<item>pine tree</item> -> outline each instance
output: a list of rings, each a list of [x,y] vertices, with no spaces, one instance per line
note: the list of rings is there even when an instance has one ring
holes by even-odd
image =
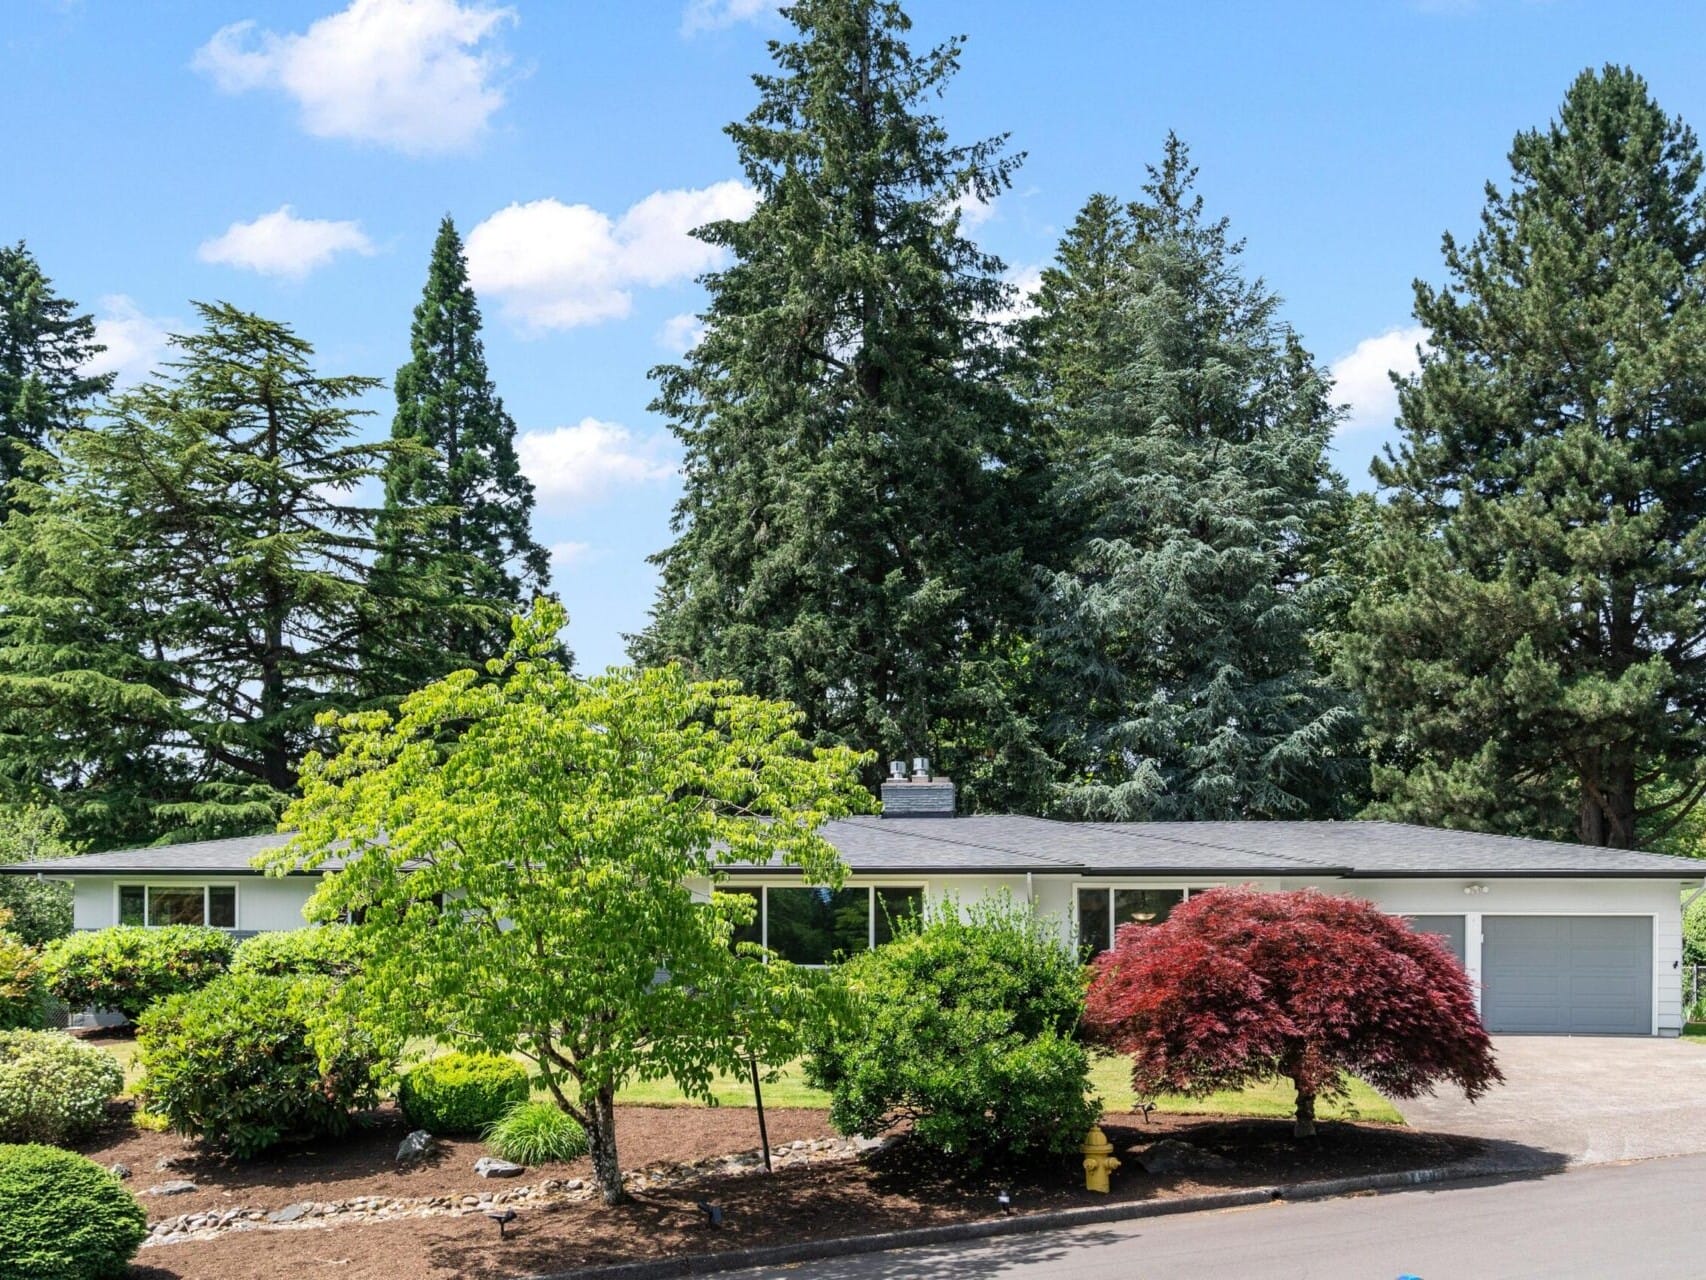
[[[1694,132],[1662,110],[1632,70],[1610,66],[1575,80],[1553,124],[1516,136],[1508,191],[1490,186],[1479,232],[1466,246],[1444,237],[1445,286],[1416,282],[1416,315],[1430,333],[1420,375],[1400,386],[1402,444],[1374,469],[1387,493],[1370,589],[1355,610],[1345,666],[1364,689],[1380,761],[1381,813],[1448,825],[1510,830],[1623,848],[1660,839],[1706,792],[1706,480],[1706,210],[1700,190],[1702,155]]]
[[[385,470],[385,514],[379,525],[380,552],[371,579],[383,606],[365,660],[372,691],[395,696],[460,667],[476,667],[505,650],[512,614],[523,613],[548,582],[548,554],[532,537],[533,486],[520,470],[514,442],[515,425],[495,391],[486,366],[478,304],[469,282],[461,239],[448,215],[440,223],[422,299],[413,316],[410,361],[397,370],[392,438],[424,447],[391,455]]]
[[[21,241],[12,247],[0,246],[0,517],[4,516],[11,500],[6,487],[21,475],[28,455],[51,444],[53,435],[71,426],[92,400],[110,387],[111,375],[88,375],[82,370],[104,348],[95,341],[94,321],[86,314],[78,314],[73,303],[56,295],[32,254]]]
[[[1047,573],[1037,632],[1036,697],[1062,777],[1057,800],[1064,811],[1106,818],[1228,819],[1332,813],[1355,774],[1353,714],[1319,673],[1310,641],[1325,583],[1309,577],[1313,535],[1343,494],[1325,456],[1335,415],[1328,378],[1278,317],[1279,300],[1259,281],[1243,277],[1225,220],[1205,220],[1185,145],[1172,135],[1141,201],[1122,211],[1107,197],[1094,197],[1071,229],[1040,293],[1041,312],[1026,328],[1056,442],[1054,509],[1068,537],[1058,567]]]
[[[905,42],[910,23],[898,5],[877,0],[802,0],[785,11],[798,34],[771,47],[776,73],[758,76],[759,106],[728,130],[760,202],[748,220],[714,222],[697,234],[732,253],[732,266],[709,277],[705,335],[682,365],[658,368],[656,404],[684,445],[685,493],[674,514],[675,543],[657,557],[663,580],[652,626],[633,646],[638,658],[684,657],[704,671],[801,705],[818,740],[876,750],[886,758],[925,752],[960,777],[970,803],[1008,803],[1027,786],[1037,757],[1011,699],[1022,606],[1036,458],[1028,418],[1008,386],[1009,350],[991,317],[1009,300],[999,263],[961,235],[958,201],[993,198],[1008,185],[1014,164],[1001,137],[957,146],[925,105],[946,87],[960,54],[957,40],[917,54]]]
[[[354,490],[412,444],[368,445],[352,440],[361,412],[348,403],[379,384],[368,377],[321,377],[312,368],[312,348],[284,326],[218,303],[198,306],[204,328],[175,339],[169,381],[147,383],[111,399],[98,421],[64,432],[56,475],[30,493],[27,513],[6,523],[0,590],[0,699],[14,738],[0,757],[30,798],[58,790],[78,837],[100,845],[145,826],[150,835],[257,830],[272,824],[295,782],[297,762],[321,738],[313,720],[319,711],[356,705],[362,629],[375,607],[366,580],[377,512],[354,503]],[[94,740],[103,714],[109,720],[109,746]],[[102,627],[78,630],[85,614],[101,619]],[[110,742],[128,748],[115,762]]]

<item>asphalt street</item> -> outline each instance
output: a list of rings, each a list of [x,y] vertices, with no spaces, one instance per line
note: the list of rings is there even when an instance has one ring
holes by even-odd
[[[1658,1280],[1706,1275],[1697,1228],[1706,1191],[1706,1155],[1597,1166],[1524,1180],[1471,1184],[1153,1219],[920,1250],[900,1251],[734,1273],[746,1280],[945,1280],[962,1277],[1038,1280],[1196,1280],[1223,1276],[1240,1280],[1514,1280],[1606,1280],[1623,1277]]]

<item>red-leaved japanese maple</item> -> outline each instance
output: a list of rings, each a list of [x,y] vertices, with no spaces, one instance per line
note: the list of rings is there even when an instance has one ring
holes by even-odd
[[[1473,1100],[1501,1079],[1465,973],[1437,937],[1419,933],[1365,901],[1315,891],[1271,892],[1232,887],[1193,895],[1158,926],[1127,925],[1119,930],[1114,948],[1096,958],[1084,1025],[1091,1039],[1133,1060],[1133,1085],[1141,1098],[1168,1091],[1198,1096],[1278,1076],[1296,1087],[1296,1134],[1313,1136],[1316,1099],[1342,1092],[1344,1073],[1354,1074],[1390,1097],[1416,1097],[1443,1081],[1456,1084]]]

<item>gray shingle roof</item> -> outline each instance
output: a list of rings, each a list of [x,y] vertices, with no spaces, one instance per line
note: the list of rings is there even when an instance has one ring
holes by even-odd
[[[1334,876],[1357,878],[1449,876],[1526,876],[1696,879],[1706,875],[1706,862],[1654,854],[1380,822],[1235,822],[1071,823],[1013,815],[979,815],[957,818],[854,818],[827,824],[825,831],[853,872],[870,875],[1012,873],[1099,875]],[[144,874],[251,874],[254,854],[283,845],[288,835],[266,835],[124,850],[0,867],[0,872],[55,875]],[[731,867],[735,875],[766,872],[769,866]]]

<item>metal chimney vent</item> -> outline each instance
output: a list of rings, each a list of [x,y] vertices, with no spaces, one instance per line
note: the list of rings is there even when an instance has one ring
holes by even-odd
[[[891,780],[904,781],[907,776],[907,769],[905,760],[894,760],[889,763],[889,775]]]
[[[928,758],[920,756],[913,758],[912,763],[913,779],[920,781],[927,781],[931,778],[930,769],[930,762]]]

